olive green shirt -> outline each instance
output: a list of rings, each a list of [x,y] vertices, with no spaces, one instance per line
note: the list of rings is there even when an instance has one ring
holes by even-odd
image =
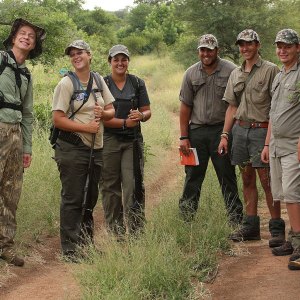
[[[201,125],[212,125],[224,122],[226,110],[228,105],[222,100],[229,76],[236,67],[236,65],[229,61],[218,58],[218,63],[216,69],[212,74],[208,75],[203,68],[202,61],[198,62],[186,70],[183,79],[180,92],[179,99],[187,105],[192,107],[192,111],[190,123],[192,128]]]
[[[279,73],[275,78],[272,89],[273,94],[270,114],[270,118],[272,125],[270,144],[270,155],[273,157],[280,157],[297,152],[297,146],[300,136],[300,59],[287,73],[283,67]]]
[[[33,98],[32,79],[28,84],[28,79],[23,75],[21,75],[22,84],[20,90],[16,83],[15,77],[15,73],[12,68],[6,67],[3,72],[0,76],[0,93],[3,97],[5,102],[12,103],[19,105],[22,104],[23,108],[23,111],[14,110],[9,108],[0,108],[0,122],[14,124],[20,123],[22,132],[23,142],[23,153],[32,154],[32,134],[33,112]],[[12,64],[14,67],[18,67],[25,70],[25,63],[21,65],[17,65],[13,59],[9,55],[8,59],[8,63]],[[3,56],[0,52],[0,64],[2,61]]]
[[[70,105],[70,101],[73,94],[74,90],[73,84],[70,78],[66,76],[59,82],[54,91],[52,109],[52,111],[58,110],[63,111],[68,117],[81,106],[84,97],[80,97],[77,101],[77,97],[73,102],[73,110]],[[76,122],[86,124],[92,121],[95,117],[94,112],[95,102],[95,98],[91,92],[87,102],[82,106],[72,119]],[[101,92],[95,92],[96,100],[102,108],[103,107],[111,103],[115,100],[105,82],[102,76],[100,76],[102,86],[103,90],[101,95]],[[95,149],[99,149],[103,147],[103,124],[104,123],[100,122],[100,129],[96,135],[95,142]],[[92,138],[92,134],[83,132],[77,132],[80,136],[84,144],[91,148]],[[96,83],[94,79],[92,89],[96,89],[98,88]]]
[[[225,92],[223,100],[232,105],[238,107],[235,117],[235,119],[252,122],[267,122],[269,118],[269,114],[271,103],[271,92],[273,79],[279,71],[279,68],[274,64],[259,58],[253,67],[250,73],[246,72],[245,71],[245,61],[242,66],[237,68],[231,73]],[[249,74],[254,71],[255,67],[255,72],[249,81],[247,82],[245,88],[245,83]]]

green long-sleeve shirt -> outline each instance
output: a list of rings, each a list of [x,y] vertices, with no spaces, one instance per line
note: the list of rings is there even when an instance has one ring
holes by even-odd
[[[23,153],[32,154],[32,134],[33,112],[33,95],[32,80],[28,81],[25,75],[21,75],[22,84],[20,90],[16,83],[15,77],[15,73],[12,68],[6,67],[3,72],[0,76],[0,94],[3,95],[5,102],[17,104],[17,105],[22,104],[23,108],[23,111],[14,110],[9,108],[0,108],[0,122],[7,123],[15,124],[20,123],[22,132],[23,142]],[[8,57],[8,62],[16,67],[17,65],[14,60],[10,57]],[[25,70],[25,63],[17,67]],[[3,56],[0,52],[0,63],[2,62]]]

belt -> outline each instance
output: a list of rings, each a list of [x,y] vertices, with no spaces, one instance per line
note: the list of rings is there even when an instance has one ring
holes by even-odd
[[[200,124],[190,123],[190,128],[193,129],[207,127],[220,126],[224,126],[224,122],[218,122],[220,123],[210,124]]]
[[[267,122],[251,122],[239,120],[236,120],[235,123],[244,128],[268,128],[269,123]]]

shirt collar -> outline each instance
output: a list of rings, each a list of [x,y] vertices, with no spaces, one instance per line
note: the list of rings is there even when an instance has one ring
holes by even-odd
[[[252,70],[254,66],[259,67],[257,68],[261,67],[263,61],[260,56],[259,56],[257,60],[254,64],[252,68]],[[241,66],[241,71],[245,72],[245,67],[246,61],[244,61]]]

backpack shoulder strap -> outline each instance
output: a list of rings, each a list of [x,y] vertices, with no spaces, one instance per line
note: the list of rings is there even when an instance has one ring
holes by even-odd
[[[108,76],[104,76],[103,78],[108,88],[110,88],[110,83],[109,79],[110,75],[106,75]]]
[[[80,83],[79,79],[75,72],[69,71],[63,76],[65,76],[69,77],[72,82],[73,86],[73,93],[70,101],[74,100],[76,98],[76,94],[79,94],[77,93],[82,92],[81,90]]]
[[[131,74],[128,74],[130,80],[135,90],[135,96],[137,96],[138,97],[140,93],[140,82],[139,78],[135,75]]]
[[[92,75],[94,80],[95,80],[98,90],[95,90],[94,88],[93,92],[97,92],[97,91],[102,93],[103,91],[103,87],[101,81],[100,74],[97,72],[91,72]]]
[[[69,77],[73,85],[73,93],[71,97],[70,102],[71,111],[74,112],[74,101],[76,98],[77,94],[81,93],[82,91],[81,92],[80,82],[78,77],[75,72],[70,71],[66,72],[65,75],[63,75]],[[73,113],[72,114],[73,116]]]

